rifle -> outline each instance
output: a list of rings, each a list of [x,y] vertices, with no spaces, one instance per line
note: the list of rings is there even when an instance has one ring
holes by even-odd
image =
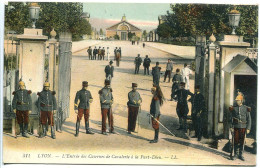
[[[137,112],[138,117],[137,115],[138,119],[137,117],[138,122],[137,133],[138,136],[139,128],[139,112],[140,111],[141,114],[141,106],[140,104],[139,109],[138,114]]]
[[[17,123],[16,125],[17,120],[16,113],[15,116],[15,122],[14,135],[16,139],[17,137],[17,131],[16,133]]]
[[[234,131],[235,130],[231,131],[232,140],[231,145],[231,150],[230,157],[232,158],[234,155]]]

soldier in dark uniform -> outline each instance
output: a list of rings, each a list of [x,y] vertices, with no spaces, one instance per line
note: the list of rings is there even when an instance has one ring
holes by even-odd
[[[200,92],[200,86],[197,85],[195,88],[195,93],[192,97],[191,99],[192,105],[192,115],[191,113],[193,126],[195,129],[195,137],[199,138],[198,139],[198,141],[200,141],[202,136],[202,121],[205,110],[205,104],[204,97]]]
[[[117,47],[114,49],[114,57],[115,55],[114,60],[116,60],[116,55],[118,50]]]
[[[121,47],[119,47],[118,51],[120,55],[120,59],[122,56],[122,54]]]
[[[152,116],[152,127],[153,127],[155,131],[155,135],[153,140],[150,141],[150,143],[156,143],[158,142],[159,132],[159,123],[156,121],[159,121],[160,113],[160,106],[162,106],[163,105],[164,97],[162,92],[160,86],[156,85],[155,87],[155,84],[151,90],[151,91],[153,95],[152,100],[150,106],[150,113]]]
[[[40,96],[38,98],[37,105],[40,112],[40,121],[42,125],[43,131],[43,132],[40,136],[40,138],[46,136],[47,132],[46,132],[48,125],[51,125],[51,136],[54,140],[56,138],[55,134],[53,118],[53,112],[55,115],[55,110],[57,109],[57,105],[55,96],[54,95],[56,94],[55,91],[51,91],[49,90],[50,86],[49,82],[45,82],[43,88],[44,86],[43,91],[37,93],[39,94],[36,95]],[[47,125],[47,121],[48,119],[48,123]]]
[[[92,57],[92,49],[90,45],[88,50],[87,50],[89,58],[89,60],[90,60],[94,59]]]
[[[128,103],[127,101],[128,109],[128,133],[130,134],[135,131],[136,122],[138,114],[139,108],[140,104],[141,106],[142,99],[138,91],[137,90],[137,85],[136,83],[132,83],[132,92],[131,90],[128,94]]]
[[[101,51],[101,59],[102,61],[102,57],[104,61],[105,52],[105,48],[103,47]]]
[[[94,102],[90,91],[88,89],[87,91],[88,83],[87,81],[83,81],[82,83],[82,87],[84,87],[76,93],[76,96],[74,102],[75,103],[74,106],[75,113],[77,114],[76,131],[76,132],[75,136],[77,137],[79,133],[80,123],[81,119],[84,113],[84,118],[85,124],[86,134],[95,134],[91,132],[89,126],[90,106],[90,103]]]
[[[101,59],[102,50],[101,47],[99,47],[98,52],[98,60],[102,60]]]
[[[12,107],[15,114],[16,112],[16,115],[17,121],[20,127],[20,133],[21,133],[23,137],[29,138],[28,133],[29,114],[31,113],[32,107],[31,91],[30,90],[26,90],[25,83],[22,81],[20,81],[18,85],[19,85],[19,90],[14,91],[13,93],[14,97],[13,96]]]
[[[149,75],[149,69],[151,61],[149,57],[148,59],[148,55],[146,55],[146,59],[145,57],[143,64],[144,68],[144,75],[146,75],[146,70],[148,75]]]
[[[159,62],[156,62],[156,66],[152,68],[153,82],[153,84],[157,85],[158,87],[159,85],[160,79],[160,75],[161,67],[159,67]]]
[[[187,115],[189,111],[187,100],[188,95],[193,96],[193,95],[189,90],[185,90],[185,84],[186,83],[182,82],[180,84],[180,89],[175,92],[177,96],[177,105],[176,109],[178,117],[179,117],[179,121],[180,127],[179,126],[178,130],[184,129],[185,133],[187,133]]]
[[[180,82],[182,82],[182,78],[183,79],[181,75],[180,74],[180,69],[177,68],[176,70],[176,74],[173,76],[172,83],[173,81],[172,87],[171,102],[174,98],[176,101],[175,92],[179,89],[180,85]]]
[[[97,51],[96,45],[93,51],[93,59],[96,60],[96,56],[98,53],[98,49]]]
[[[115,133],[114,131],[113,120],[112,107],[113,101],[112,88],[110,86],[110,81],[106,79],[105,82],[105,87],[104,87],[99,91],[101,107],[102,121],[102,133],[103,135],[107,135],[106,130],[106,120],[108,117],[108,121],[110,129],[110,133]]]
[[[250,133],[251,125],[251,114],[250,116],[251,109],[250,107],[243,105],[243,97],[241,93],[236,97],[235,101],[236,99],[237,106],[231,106],[229,109],[231,113],[231,132],[233,132],[234,140],[234,156],[230,155],[231,159],[234,160],[238,157],[243,161],[245,160],[243,156],[243,147],[246,133],[248,134]]]
[[[143,48],[145,48],[145,43],[143,43]]]
[[[138,55],[135,59],[134,64],[135,62],[135,74],[138,74],[139,73],[139,69],[142,62],[142,57],[141,59],[140,54],[138,54]]]
[[[105,67],[106,79],[110,81],[110,83],[111,83],[113,75],[114,68],[112,64],[113,64],[113,63],[112,59],[109,63],[110,64]]]

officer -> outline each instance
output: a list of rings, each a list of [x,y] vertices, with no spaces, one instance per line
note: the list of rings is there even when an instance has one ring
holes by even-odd
[[[142,62],[142,57],[141,59],[140,54],[138,54],[138,55],[135,59],[134,64],[135,62],[135,74],[138,74],[139,73],[139,69]]]
[[[185,89],[185,84],[186,83],[182,82],[180,84],[180,89],[175,92],[175,93],[177,96],[177,106],[176,108],[177,114],[179,118],[179,122],[180,126],[177,130],[185,129],[184,130],[184,132],[187,133],[187,115],[189,111],[188,106],[187,99],[188,95],[193,96],[193,95],[190,91]]]
[[[173,81],[172,88],[171,101],[176,100],[175,93],[179,88],[180,86],[180,82],[184,81],[183,80],[182,76],[180,74],[180,69],[177,68],[176,70],[176,74],[173,76],[172,83]]]
[[[29,138],[28,132],[29,114],[31,113],[32,107],[31,91],[26,89],[25,83],[22,81],[21,81],[17,84],[19,85],[19,89],[13,92],[14,97],[13,98],[12,104],[13,112],[17,114],[16,115],[17,121],[20,127],[20,133],[21,133],[23,137]]]
[[[83,88],[76,93],[76,96],[74,102],[74,108],[75,112],[77,115],[76,128],[76,132],[75,136],[78,137],[80,125],[80,122],[83,115],[84,113],[84,118],[85,124],[86,134],[95,134],[91,132],[89,128],[90,104],[91,103],[93,102],[93,99],[90,91],[86,89],[88,88],[88,82],[83,80],[82,85]]]
[[[114,68],[112,64],[113,64],[113,63],[112,59],[109,63],[110,64],[105,67],[106,79],[110,81],[110,83],[111,83],[113,75]]]
[[[40,112],[40,121],[42,125],[43,131],[43,132],[40,136],[40,138],[45,137],[47,133],[46,131],[48,127],[48,125],[51,125],[51,137],[54,139],[56,139],[54,127],[53,116],[53,112],[55,115],[55,110],[57,109],[57,105],[55,96],[54,95],[56,94],[55,91],[51,91],[49,90],[50,86],[50,84],[49,82],[45,82],[43,86],[43,90],[42,91],[37,93],[38,97],[37,105]],[[47,121],[48,119],[48,123],[47,125]]]
[[[195,93],[192,98],[191,100],[192,104],[192,115],[191,113],[193,126],[195,129],[195,135],[194,137],[198,138],[198,141],[200,141],[202,136],[202,121],[205,110],[205,104],[204,97],[200,92],[200,87],[198,84],[195,88]]]
[[[89,60],[90,60],[94,59],[92,57],[92,49],[90,45],[88,50],[87,50],[89,58]]]
[[[144,75],[146,75],[146,71],[149,76],[149,69],[151,61],[149,57],[148,59],[148,55],[146,55],[146,59],[145,57],[143,64],[144,68]]]
[[[100,46],[98,50],[98,60],[101,60],[102,59],[101,54],[102,54],[102,50]]]
[[[250,116],[251,109],[250,107],[243,105],[243,97],[241,93],[241,91],[236,98],[236,106],[231,106],[229,109],[231,113],[231,132],[233,132],[234,140],[234,145],[233,143],[234,151],[234,156],[230,155],[230,158],[233,160],[237,159],[237,157],[243,161],[245,160],[243,156],[243,149],[245,138],[246,133],[248,134],[250,133],[251,125],[251,114]]]
[[[96,56],[98,53],[98,48],[97,50],[96,45],[93,51],[93,59],[96,60]]]
[[[106,128],[106,120],[108,117],[108,121],[110,129],[110,133],[114,134],[113,118],[112,109],[113,100],[112,89],[110,86],[110,81],[106,79],[105,82],[105,87],[104,87],[99,91],[101,107],[102,121],[102,133],[103,135],[107,135]]]
[[[160,76],[161,67],[159,67],[159,62],[156,62],[156,66],[152,68],[153,82],[153,84],[159,86]]]
[[[137,85],[136,83],[132,83],[132,92],[131,90],[128,94],[128,100],[127,104],[128,108],[128,133],[130,134],[135,131],[136,122],[138,114],[139,108],[140,104],[141,106],[142,99],[138,91],[137,90]]]
[[[164,82],[165,82],[168,75],[169,78],[168,82],[170,82],[171,75],[173,68],[173,64],[169,58],[168,61],[166,65],[166,69],[164,77]]]
[[[164,101],[164,97],[160,87],[161,86],[155,85],[151,88],[151,91],[153,95],[152,100],[150,106],[150,113],[152,117],[152,127],[154,128],[155,132],[155,134],[154,139],[149,142],[151,143],[156,143],[158,142],[159,132],[159,123],[158,123],[160,115],[160,106],[162,106]]]

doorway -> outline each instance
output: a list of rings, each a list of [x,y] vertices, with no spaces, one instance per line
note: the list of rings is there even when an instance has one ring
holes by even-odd
[[[127,34],[126,32],[121,32],[121,40],[126,40]]]

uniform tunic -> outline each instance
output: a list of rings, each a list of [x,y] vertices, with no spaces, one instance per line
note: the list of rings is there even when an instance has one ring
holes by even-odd
[[[145,58],[144,61],[143,65],[144,67],[144,72],[145,76],[147,71],[148,75],[149,75],[149,69],[151,61],[150,58]]]
[[[109,65],[108,64],[105,68],[106,78],[111,81],[112,77],[113,77],[114,67]]]
[[[152,118],[152,127],[156,130],[160,129],[159,128],[159,123],[153,118],[156,118],[159,122],[160,112],[160,101],[158,97],[156,96],[155,95],[152,99],[150,106],[150,113],[153,117]]]
[[[179,89],[180,83],[181,81],[182,83],[182,79],[183,80],[181,75],[178,73],[174,75],[172,81],[173,82],[172,87],[172,91],[171,98],[175,98],[175,92]]]
[[[142,58],[140,57],[136,57],[135,60],[134,64],[135,62],[135,73],[139,73],[139,69],[142,62]]]
[[[159,85],[160,77],[160,73],[161,67],[156,66],[152,68],[153,82],[155,85]]]

